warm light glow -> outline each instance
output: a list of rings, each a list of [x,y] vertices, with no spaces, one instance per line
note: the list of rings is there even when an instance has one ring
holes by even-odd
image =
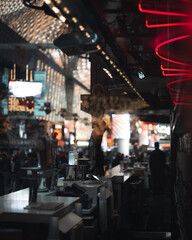
[[[13,75],[13,80],[16,80],[16,64],[14,64]],[[28,68],[28,65],[27,66]]]
[[[82,31],[86,30],[85,29],[82,25],[79,25],[79,29]]]
[[[111,74],[108,69],[104,68],[103,69],[107,74],[110,78],[113,78]]]
[[[106,55],[106,54],[103,50],[102,53],[101,51],[102,55]]]
[[[130,82],[120,70],[118,67],[117,69],[117,67],[110,58],[111,57],[107,56],[105,51],[101,51],[101,54],[105,56],[105,59],[109,61],[109,62],[118,73],[119,71],[119,73],[125,80],[133,90],[138,96],[142,101],[146,101],[144,99],[135,88],[133,88],[132,84]],[[111,74],[107,69],[103,68],[103,70],[107,73],[110,78],[113,78]],[[98,50],[101,50],[101,47],[98,45],[96,46]]]
[[[52,9],[56,14],[59,13],[59,9],[55,7],[52,7]]]
[[[51,4],[51,0],[45,0],[43,1],[47,4]]]
[[[63,16],[61,16],[59,17],[62,22],[65,22],[66,20],[67,19]]]
[[[72,20],[74,23],[77,23],[78,21],[76,17],[73,17]]]
[[[63,9],[66,14],[69,14],[70,12],[68,8],[66,7],[63,8]]]
[[[87,38],[90,38],[91,37],[89,33],[87,31],[85,34]]]
[[[57,135],[56,136],[56,139],[59,140],[63,139],[62,138],[62,130],[60,129],[55,129],[53,130],[53,134]]]

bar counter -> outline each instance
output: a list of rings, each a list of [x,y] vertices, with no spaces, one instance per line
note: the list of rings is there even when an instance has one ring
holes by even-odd
[[[142,192],[142,185],[143,180],[141,180],[142,175],[144,175],[144,171],[147,169],[144,167],[128,167],[127,169],[123,170],[119,164],[111,169],[107,170],[105,175],[105,179],[109,179],[111,180],[113,184],[114,200],[114,206],[119,216],[119,220],[118,218],[117,222],[119,225],[124,224],[126,224],[130,210],[131,205],[130,204],[132,196],[130,191],[132,188],[137,189],[139,189],[137,194],[141,192]]]
[[[121,170],[120,165],[118,165],[114,167],[113,168],[108,170],[109,171],[106,171],[105,177],[108,178],[116,178],[116,181],[118,181],[118,180],[123,183],[124,182],[126,182],[133,174],[133,172],[131,171],[127,171]]]
[[[28,202],[29,196],[29,191],[28,187],[27,189],[20,190],[0,197],[0,222],[9,222],[32,223],[49,223],[51,217],[56,217],[61,218],[70,212],[74,207],[76,202],[80,199],[76,197],[65,197],[49,196],[48,197],[46,193],[38,193],[37,200],[38,203],[61,203],[61,206],[56,209],[50,210],[46,210],[31,208],[26,208],[26,206],[30,203]]]

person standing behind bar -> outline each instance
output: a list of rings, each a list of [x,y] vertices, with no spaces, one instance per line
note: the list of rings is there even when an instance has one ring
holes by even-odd
[[[102,141],[103,135],[106,129],[106,123],[103,119],[106,106],[104,105],[106,104],[104,100],[106,100],[105,95],[105,91],[103,85],[99,83],[98,83],[93,86],[92,91],[92,100],[90,104],[90,108],[92,109],[92,114],[93,120],[92,127],[93,129],[90,138],[90,151],[91,165],[91,169],[94,173],[94,170],[96,175],[103,176],[104,174],[104,157],[101,145]]]
[[[155,142],[155,150],[151,152],[150,157],[150,161],[149,161],[151,173],[152,175],[152,183],[153,191],[154,195],[161,194],[165,193],[164,192],[165,178],[166,160],[165,153],[159,149],[159,142]]]
[[[93,131],[92,131],[90,139],[93,141],[92,146],[94,149],[91,154],[95,161],[95,167],[94,165],[95,174],[97,174],[100,176],[104,176],[104,157],[101,145],[102,141],[103,135],[106,129],[106,124],[104,120],[103,120],[100,119],[93,123]]]

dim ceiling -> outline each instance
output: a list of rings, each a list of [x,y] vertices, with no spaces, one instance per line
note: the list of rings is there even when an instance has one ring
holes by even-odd
[[[82,22],[88,26],[91,32],[96,33],[103,47],[105,47],[106,51],[112,58],[116,62],[122,67],[122,69],[127,75],[133,85],[149,105],[148,109],[144,111],[137,111],[135,113],[150,121],[150,116],[155,121],[160,121],[169,122],[169,110],[171,106],[170,97],[166,87],[165,79],[162,75],[160,67],[160,60],[155,54],[153,43],[154,40],[157,35],[157,29],[147,29],[145,25],[145,15],[138,11],[138,0],[75,0],[71,1],[67,0],[63,0],[70,8],[72,12],[80,18]],[[110,79],[106,74],[103,80],[103,85],[107,94],[110,95],[127,95],[128,97],[135,96],[135,94],[125,81],[119,77],[114,75],[113,79]],[[100,54],[96,51],[90,54],[100,61],[101,69],[106,66]],[[140,79],[138,73],[141,72],[146,76],[142,79]],[[24,1],[33,3],[42,2],[44,1],[30,1]],[[49,15],[53,14],[46,8],[46,13]],[[71,33],[72,35],[74,30],[71,25]],[[154,113],[158,111],[158,115]]]
[[[87,23],[92,31],[94,31],[98,36],[109,55],[113,56],[126,73],[133,85],[149,105],[149,107],[143,111],[137,111],[136,114],[140,115],[144,120],[158,122],[169,122],[169,111],[171,107],[170,97],[166,85],[166,81],[161,72],[159,58],[156,56],[154,48],[154,42],[157,35],[157,29],[148,29],[145,25],[145,15],[139,11],[138,7],[139,1],[137,0],[85,0],[70,2],[75,12],[77,12],[77,7],[83,21]],[[111,79],[106,76],[104,79],[103,84],[108,95],[122,95],[133,96],[134,94],[130,87],[122,79],[118,77]],[[140,79],[138,73],[141,71],[145,76],[143,79]],[[99,59],[100,57],[97,52],[92,54],[94,56]],[[101,66],[103,62],[101,58]],[[83,8],[82,14],[80,13]]]

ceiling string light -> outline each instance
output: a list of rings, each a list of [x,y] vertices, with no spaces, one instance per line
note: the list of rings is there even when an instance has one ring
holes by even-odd
[[[87,31],[83,25],[79,24],[79,19],[78,21],[77,17],[72,16],[68,15],[70,14],[70,10],[65,6],[61,8],[62,7],[58,7],[58,6],[63,3],[59,0],[56,1],[56,6],[52,0],[44,0],[44,1],[52,10],[59,18],[61,20],[63,15],[66,22],[66,18],[71,21],[75,23],[80,30],[85,32],[85,36],[88,38],[91,38],[91,36],[89,32]],[[119,75],[124,79],[134,92],[141,100],[145,102],[144,98],[140,95],[140,94],[133,86],[126,76],[114,63],[102,48],[99,44],[96,47],[101,53],[104,57],[105,56],[106,61],[110,63],[114,70],[116,70]],[[63,12],[69,16],[64,16]]]

